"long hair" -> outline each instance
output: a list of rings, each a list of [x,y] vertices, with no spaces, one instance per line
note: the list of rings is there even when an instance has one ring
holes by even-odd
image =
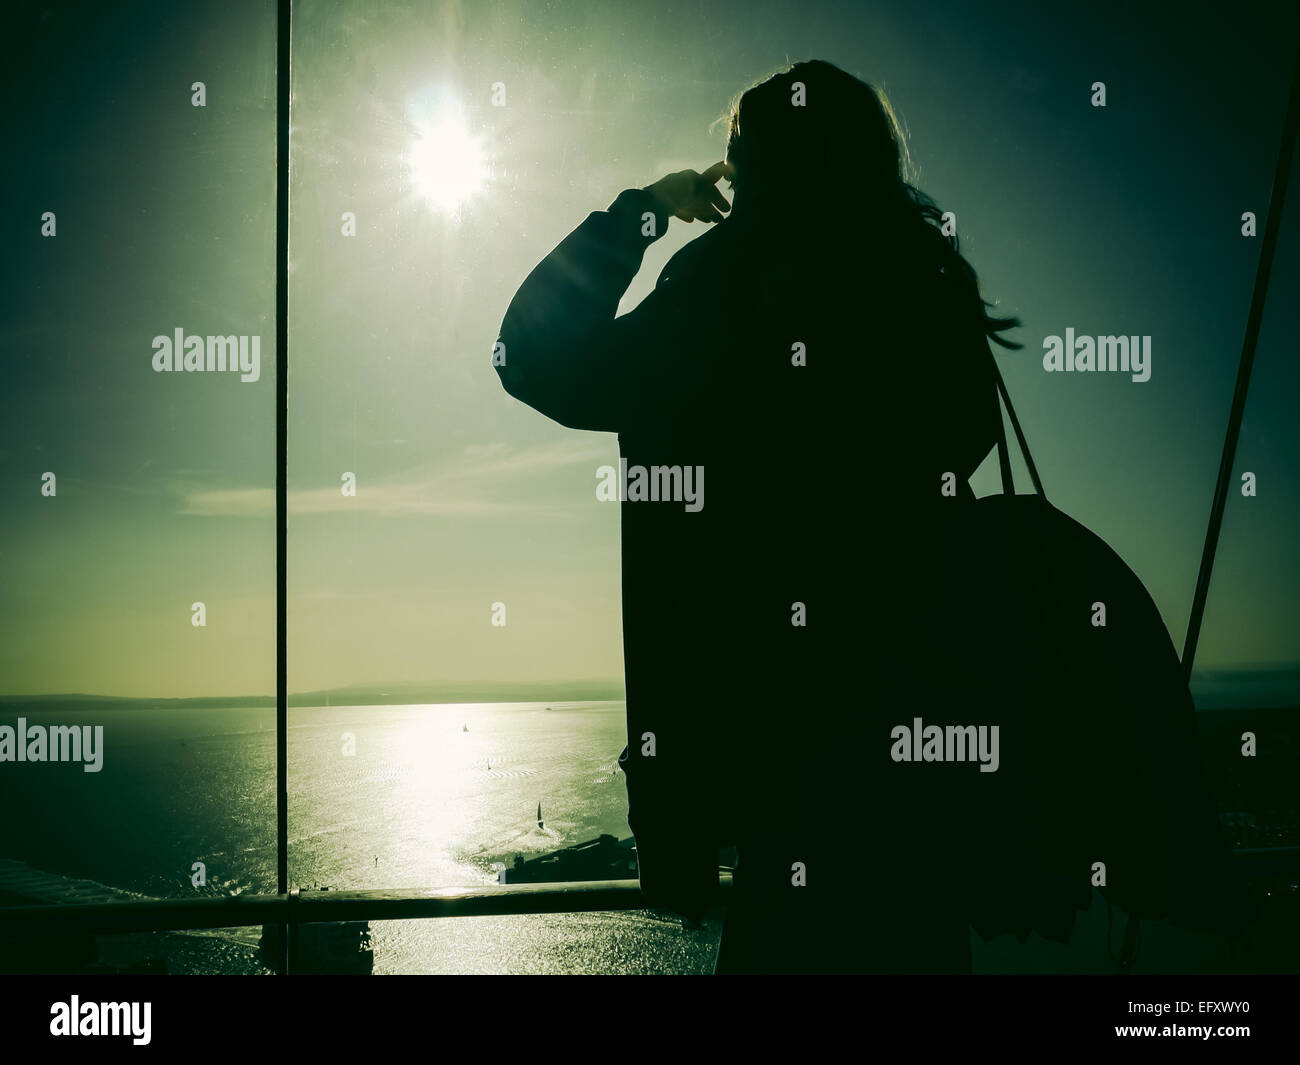
[[[728,111],[727,159],[734,166],[733,189],[749,210],[769,223],[837,227],[837,220],[823,218],[832,181],[852,194],[851,208],[869,225],[875,238],[903,258],[920,261],[944,273],[957,290],[959,308],[984,335],[1006,349],[1024,346],[999,335],[1021,324],[1017,318],[994,316],[980,294],[976,273],[960,252],[957,236],[943,233],[943,213],[937,204],[910,181],[910,162],[902,129],[884,93],[830,63],[816,60],[800,62],[743,92]]]

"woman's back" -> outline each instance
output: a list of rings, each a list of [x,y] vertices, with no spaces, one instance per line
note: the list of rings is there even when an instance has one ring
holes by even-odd
[[[643,890],[655,903],[697,914],[716,875],[716,847],[734,842],[742,857],[730,946],[774,904],[777,928],[832,931],[880,924],[883,911],[931,915],[941,928],[932,950],[908,947],[923,969],[964,954],[964,919],[947,897],[945,792],[911,777],[888,784],[889,731],[918,702],[952,701],[934,627],[954,593],[937,566],[946,523],[974,502],[964,482],[993,445],[996,410],[984,316],[972,274],[899,178],[898,144],[872,90],[825,64],[813,64],[812,106],[874,106],[877,140],[857,162],[877,158],[883,173],[856,175],[864,199],[840,218],[798,216],[780,195],[789,173],[779,136],[801,135],[781,109],[784,86],[765,83],[757,110],[742,96],[731,143],[738,158],[735,212],[671,259],[652,295],[617,319],[614,311],[648,245],[686,205],[665,202],[663,191],[701,183],[691,172],[619,196],[606,212],[594,213],[532,272],[513,300],[500,333],[502,382],[514,395],[569,426],[617,431],[627,483],[621,506],[623,630],[629,740],[623,759]],[[848,934],[846,964],[870,967]],[[901,965],[902,946],[882,954],[881,969]],[[833,954],[817,949],[805,961],[826,968]],[[699,213],[719,220],[700,192]],[[691,476],[690,499],[675,493]]]

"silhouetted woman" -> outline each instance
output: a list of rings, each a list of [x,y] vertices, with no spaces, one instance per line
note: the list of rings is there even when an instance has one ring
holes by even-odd
[[[737,844],[739,865],[719,963],[719,971],[943,970],[968,967],[967,921],[951,902],[931,802],[882,784],[878,774],[890,765],[881,724],[913,719],[917,675],[944,669],[940,650],[924,645],[928,619],[919,610],[942,506],[941,477],[952,472],[960,489],[994,444],[996,410],[986,342],[1015,322],[988,317],[973,275],[931,201],[905,180],[903,143],[893,113],[876,90],[826,62],[801,63],[742,94],[732,113],[725,162],[621,193],[606,211],[591,214],[523,283],[503,322],[496,366],[507,392],[568,427],[616,431],[629,473],[622,509],[623,609],[629,745],[623,755],[643,888],[650,900],[697,917],[708,903],[719,845]],[[671,217],[717,224],[671,258],[651,295],[622,318],[615,313],[648,245],[666,232]],[[671,498],[690,468],[701,507]],[[654,493],[632,486],[637,467],[653,470]],[[725,175],[732,181],[731,208],[715,185]]]
[[[623,758],[643,889],[650,902],[698,918],[713,899],[718,846],[736,844],[740,858],[718,961],[718,972],[968,971],[970,921],[994,932],[1065,926],[1088,901],[1087,867],[1044,894],[1025,847],[997,850],[995,816],[1014,819],[1025,806],[1005,776],[969,764],[900,763],[891,757],[891,729],[904,724],[991,724],[1015,696],[998,667],[1016,638],[967,538],[951,535],[975,505],[967,480],[994,447],[1000,424],[989,343],[1017,322],[991,316],[937,206],[907,181],[904,145],[890,107],[874,88],[823,61],[799,63],[743,93],[731,115],[725,162],[626,191],[582,223],[527,277],[504,317],[494,363],[507,392],[568,427],[616,432],[627,473],[620,480],[628,738]],[[666,232],[671,218],[714,224],[670,259],[653,292],[628,315],[615,316],[647,246]],[[716,183],[731,178],[731,208]]]

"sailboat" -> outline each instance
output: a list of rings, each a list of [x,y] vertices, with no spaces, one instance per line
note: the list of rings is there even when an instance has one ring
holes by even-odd
[[[541,804],[539,800],[537,811],[537,824],[539,829],[544,829],[544,823],[542,819]]]

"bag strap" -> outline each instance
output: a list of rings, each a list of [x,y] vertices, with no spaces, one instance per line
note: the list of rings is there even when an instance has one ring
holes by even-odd
[[[1035,464],[1030,453],[1022,428],[1015,412],[995,357],[989,349],[989,359],[998,390],[993,400],[997,408],[997,443],[1003,495],[1015,495],[1015,491],[1006,435],[1002,417],[1002,406],[1004,405],[1016,436],[1018,446],[1027,468],[1037,494],[1045,500],[1046,496]]]
[[[1000,472],[1002,492],[1003,496],[1015,496],[1014,479],[1010,462],[1000,396],[1005,393],[995,360],[990,351],[990,358],[997,384],[993,397],[994,415],[996,419],[996,446]]]

